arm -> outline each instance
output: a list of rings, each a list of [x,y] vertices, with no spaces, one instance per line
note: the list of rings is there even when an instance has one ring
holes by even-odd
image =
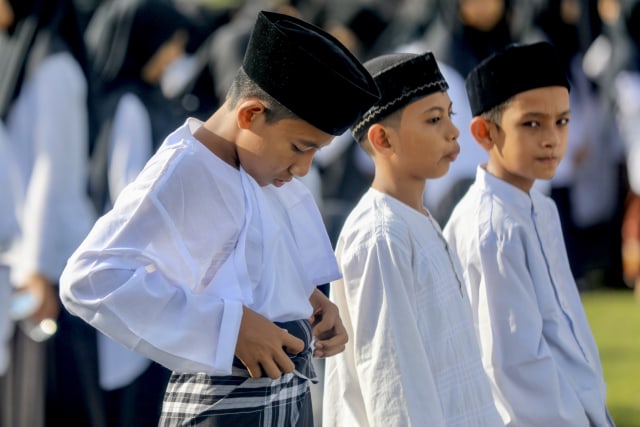
[[[231,252],[243,219],[242,193],[238,195],[233,183],[214,174],[222,172],[214,168],[208,168],[194,156],[166,150],[151,162],[134,183],[123,191],[113,209],[99,220],[82,244],[69,260],[61,279],[61,296],[68,309],[110,337],[171,369],[186,372],[206,372],[210,374],[226,374],[230,372],[242,316],[244,292],[235,273]]]
[[[429,420],[429,426],[445,426],[444,417],[432,374],[430,356],[426,350],[425,339],[418,326],[416,299],[414,288],[416,280],[412,273],[412,255],[407,245],[397,240],[389,242],[385,236],[380,236],[375,245],[362,249],[356,254],[344,255],[340,263],[343,273],[343,291],[336,292],[336,302],[341,309],[347,310],[351,325],[349,347],[352,351],[356,370],[351,374],[356,376],[359,383],[370,426],[407,425],[424,425],[425,419]],[[340,281],[332,285],[332,289],[340,285]]]
[[[565,377],[552,356],[547,339],[544,335],[540,301],[551,298],[553,290],[550,283],[534,283],[530,268],[538,268],[544,275],[543,266],[536,264],[535,259],[526,253],[527,240],[511,229],[510,238],[498,242],[494,235],[482,242],[479,259],[481,273],[477,299],[473,304],[480,336],[485,368],[498,389],[496,402],[508,425],[588,425],[584,410],[570,383],[569,379]],[[528,252],[534,252],[536,248],[530,248]]]

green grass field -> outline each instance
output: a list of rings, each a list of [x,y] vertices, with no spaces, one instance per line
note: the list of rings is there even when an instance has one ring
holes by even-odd
[[[599,348],[608,392],[608,406],[615,422],[618,427],[640,427],[640,302],[635,299],[632,291],[607,289],[602,288],[581,293],[582,300],[594,335]]]

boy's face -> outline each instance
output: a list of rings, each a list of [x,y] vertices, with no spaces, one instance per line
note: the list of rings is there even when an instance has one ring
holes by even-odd
[[[334,137],[318,129],[303,120],[285,119],[270,123],[265,123],[265,114],[256,114],[251,122],[250,127],[241,132],[236,144],[239,160],[245,170],[262,186],[272,184],[279,187],[289,181],[295,176],[303,176],[307,174],[310,168],[313,157],[318,149],[329,144]]]
[[[569,92],[566,88],[558,86],[535,89],[520,93],[513,97],[503,113],[501,124],[495,128],[495,139],[489,150],[488,171],[522,190],[528,192],[536,179],[552,179],[566,149],[568,136],[568,124],[570,116]]]
[[[397,170],[404,174],[408,174],[410,178],[416,178],[420,180],[437,178],[443,176],[448,170],[451,162],[455,160],[460,150],[457,140],[460,132],[451,120],[452,110],[452,102],[446,92],[439,92],[427,96],[406,106],[401,114],[400,123],[394,131],[398,138],[396,149]]]

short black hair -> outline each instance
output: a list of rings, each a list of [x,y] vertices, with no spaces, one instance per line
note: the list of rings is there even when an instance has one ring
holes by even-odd
[[[480,117],[497,125],[501,125],[502,117],[505,110],[511,102],[511,97],[509,99],[499,104],[480,114]]]
[[[240,100],[253,97],[257,98],[263,101],[266,107],[265,116],[266,123],[273,123],[285,119],[301,120],[298,116],[279,102],[265,91],[254,81],[247,75],[243,68],[240,68],[231,84],[226,96],[227,100],[232,108],[236,106]]]

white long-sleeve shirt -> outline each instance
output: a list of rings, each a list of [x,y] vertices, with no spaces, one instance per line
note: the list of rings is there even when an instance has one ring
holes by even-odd
[[[597,348],[590,330],[568,262],[557,210],[551,199],[534,190],[526,193],[486,172],[483,167],[478,167],[475,182],[456,208],[444,230],[445,236],[465,267],[464,276],[470,299],[476,329],[480,340],[484,366],[494,385],[496,403],[506,424],[510,426],[612,426],[605,405],[605,385]]]
[[[11,174],[13,163],[9,155],[9,143],[4,125],[0,120],[0,376],[3,375],[9,363],[9,342],[13,332],[13,323],[9,316],[10,308],[10,301],[13,288],[9,279],[9,267],[2,262],[12,241],[18,234],[18,226],[16,217],[15,190]]]
[[[211,375],[230,374],[243,305],[274,321],[287,321],[308,318],[312,313],[309,297],[315,287],[339,277],[336,261],[320,214],[311,194],[301,182],[294,180],[280,188],[269,186],[262,188],[242,169],[237,170],[220,159],[191,135],[201,125],[196,119],[191,119],[170,135],[135,180],[122,191],[112,210],[100,218],[85,240],[69,260],[61,279],[61,297],[69,311],[81,317],[108,336],[175,371],[186,372],[205,372]]]
[[[637,194],[640,194],[640,120],[637,119],[640,117],[640,72],[636,71],[623,71],[616,78],[615,82],[616,96],[619,108],[617,117],[625,147],[626,161],[630,189]]]
[[[26,78],[20,94],[12,106],[6,121],[12,159],[18,172],[16,176],[16,201],[21,234],[9,254],[13,284],[20,285],[27,275],[38,272],[56,282],[63,269],[67,259],[86,235],[96,218],[87,194],[88,160],[88,125],[86,99],[87,83],[80,67],[70,54],[65,52],[54,54],[44,59],[34,71]]]
[[[388,195],[369,189],[347,219],[338,241],[336,251],[343,278],[332,283],[330,297],[338,306],[350,339],[344,352],[326,360],[323,411],[323,426],[329,426],[503,426],[492,399],[490,383],[483,370],[466,293],[457,259],[447,248],[439,227],[433,220]]]

